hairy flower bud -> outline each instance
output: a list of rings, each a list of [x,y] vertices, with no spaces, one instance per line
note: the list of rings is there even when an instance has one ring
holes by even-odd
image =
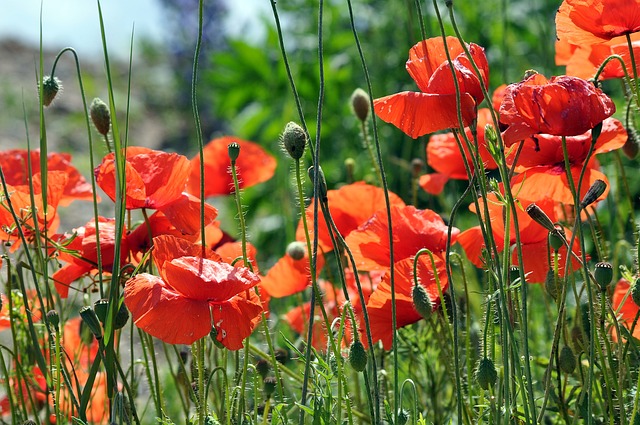
[[[299,241],[295,241],[290,243],[287,247],[286,252],[288,256],[297,261],[301,260],[305,257],[306,253],[306,248],[304,243]]]
[[[495,385],[496,380],[498,375],[494,363],[490,358],[484,357],[479,362],[477,368],[475,372],[475,378],[478,383],[482,389],[487,390]]]
[[[349,362],[354,369],[359,372],[363,372],[366,367],[368,358],[367,353],[361,341],[356,339],[351,345],[349,352]]]
[[[354,113],[359,120],[363,122],[367,120],[370,110],[370,99],[369,95],[365,91],[360,88],[356,88],[351,97],[351,105]]]
[[[576,357],[572,350],[569,346],[564,346],[561,350],[559,354],[558,363],[559,369],[568,374],[572,373],[575,369],[577,364]]]
[[[294,122],[288,122],[281,137],[282,143],[285,149],[294,160],[299,160],[303,156],[307,142],[307,134],[301,126]]]
[[[105,136],[109,133],[111,121],[110,118],[110,113],[108,105],[99,98],[95,98],[92,102],[89,109],[91,118],[94,125],[99,133]]]
[[[580,208],[584,208],[588,206],[597,201],[597,200],[605,191],[607,187],[606,183],[598,178],[592,185],[589,189],[580,203]]]
[[[413,305],[416,311],[424,318],[428,318],[433,311],[433,304],[425,288],[421,284],[417,284],[413,286],[412,293],[412,297]]]
[[[594,272],[594,276],[596,281],[600,287],[602,291],[606,291],[606,289],[611,282],[613,278],[613,268],[610,262],[600,262],[595,265]]]
[[[52,102],[58,93],[62,88],[61,82],[58,78],[49,76],[45,76],[43,80],[42,94],[43,98],[43,105],[47,108]]]

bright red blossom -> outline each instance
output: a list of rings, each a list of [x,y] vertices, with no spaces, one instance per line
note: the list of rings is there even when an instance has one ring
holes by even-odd
[[[234,267],[221,261],[220,256],[188,241],[169,236],[154,237],[153,259],[161,277],[143,273],[128,280],[125,286],[125,303],[131,312],[136,325],[151,335],[171,344],[189,344],[209,334],[213,326],[217,333],[217,339],[229,349],[236,350],[242,347],[244,338],[248,337],[259,320],[262,309],[262,304],[252,288],[260,282],[259,277],[243,267]],[[176,321],[176,311],[181,313]]]
[[[503,140],[507,146],[527,138],[535,134],[548,134],[558,136],[574,136],[582,134],[592,129],[615,112],[615,106],[612,100],[599,89],[589,82],[575,77],[565,76],[553,77],[549,80],[537,73],[528,77],[524,81],[507,86],[500,108],[500,121],[508,126],[503,135]]]
[[[412,138],[444,129],[459,128],[461,124],[467,127],[476,117],[476,107],[483,99],[480,81],[473,71],[471,63],[458,39],[454,37],[447,37],[445,46],[441,37],[435,37],[417,43],[410,50],[406,68],[422,92],[402,92],[374,100],[374,109],[379,118],[396,126]],[[488,63],[482,47],[472,43],[467,47],[482,76],[485,87],[488,83]],[[456,94],[452,71],[446,54],[447,49],[452,61],[460,91],[460,99]],[[457,107],[459,101],[463,123],[459,123]]]

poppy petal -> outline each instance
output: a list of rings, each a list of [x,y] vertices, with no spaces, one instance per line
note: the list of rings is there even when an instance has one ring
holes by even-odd
[[[204,205],[204,219],[201,219],[201,200],[187,193],[182,193],[176,200],[161,208],[161,210],[173,225],[184,234],[189,235],[195,235],[199,233],[202,221],[204,221],[205,226],[211,224],[217,216],[217,209],[206,203]]]
[[[263,309],[261,302],[253,290],[249,290],[249,299],[244,292],[221,304],[212,304],[211,308],[213,315],[213,320],[217,335],[217,340],[230,350],[237,350],[242,348],[244,339],[249,337],[260,320]]]

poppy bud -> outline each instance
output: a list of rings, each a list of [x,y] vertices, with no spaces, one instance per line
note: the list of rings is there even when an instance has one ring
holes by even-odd
[[[412,296],[413,305],[416,311],[425,319],[429,317],[433,311],[433,304],[425,288],[419,284],[413,285]]]
[[[295,241],[287,245],[287,255],[296,261],[302,260],[307,252],[307,249],[303,243],[299,241]]]
[[[47,107],[50,105],[58,93],[62,88],[61,82],[58,78],[49,76],[45,76],[43,80],[42,94],[43,96],[43,105]]]
[[[557,227],[552,231],[550,231],[548,237],[549,245],[556,251],[557,251],[564,246],[565,236],[564,231],[561,227]]]
[[[238,143],[234,142],[233,142],[228,145],[228,155],[231,160],[232,164],[236,161],[239,156],[240,151],[240,147]]]
[[[51,326],[56,332],[59,328],[59,315],[57,311],[55,310],[49,310],[46,315],[48,322]]]
[[[559,369],[566,373],[571,374],[575,369],[577,364],[576,357],[572,350],[569,346],[564,346],[561,350],[559,354],[558,363]]]
[[[116,314],[114,322],[114,329],[120,329],[124,327],[128,321],[129,317],[129,313],[124,303],[122,303],[117,313]]]
[[[557,277],[553,269],[548,269],[544,284],[544,288],[546,292],[553,300],[557,300],[559,293],[559,289],[557,284],[558,282]]]
[[[86,306],[80,309],[79,313],[83,321],[87,326],[93,335],[99,340],[102,338],[102,332],[100,323],[98,318],[92,307]]]
[[[307,141],[307,134],[301,126],[294,122],[288,122],[281,137],[282,143],[285,149],[294,160],[299,160],[303,156]]]
[[[595,265],[594,272],[594,276],[596,281],[600,287],[602,291],[606,291],[607,286],[610,284],[613,278],[613,269],[611,263],[607,262],[600,262]]]
[[[367,366],[367,352],[364,348],[364,346],[360,340],[355,340],[349,349],[349,362],[354,369],[359,372],[363,372]]]
[[[534,203],[531,203],[526,209],[527,214],[535,221],[549,231],[553,231],[556,229],[554,224],[544,211]]]
[[[593,127],[591,131],[592,144],[595,144],[601,133],[603,125],[603,122],[600,122]]]
[[[514,265],[513,265],[509,267],[510,280],[511,284],[521,277],[520,276],[519,267]]]
[[[482,389],[487,390],[495,385],[496,380],[498,375],[494,363],[490,358],[484,357],[479,362],[475,374],[475,378],[478,383]]]
[[[104,136],[108,135],[110,128],[110,113],[108,105],[99,98],[94,98],[89,108],[92,121],[98,132]]]
[[[270,370],[270,366],[268,362],[264,359],[259,359],[256,363],[256,370],[260,376],[264,379],[265,379]]]
[[[486,124],[484,130],[485,142],[486,140],[487,144],[495,145],[497,144],[498,138],[497,132],[495,128],[492,124]]]
[[[356,163],[354,159],[349,157],[345,159],[344,163],[347,183],[352,183],[355,179],[354,180],[354,175],[355,167]]]
[[[424,166],[424,162],[422,159],[418,158],[414,158],[411,162],[411,166],[412,174],[413,178],[417,178],[422,174]]]
[[[629,126],[627,128],[627,139],[624,144],[622,148],[623,153],[630,159],[634,159],[637,155],[640,150],[639,142],[638,139],[638,135],[636,131],[633,127]],[[640,418],[640,415],[636,416]]]
[[[326,202],[327,198],[327,187],[325,177],[321,167],[318,167],[319,173],[318,172],[319,184],[319,191],[321,196],[321,200]],[[308,170],[309,177],[313,182],[315,173],[315,167],[311,166]]]
[[[631,296],[635,304],[640,306],[640,278],[636,278],[631,288]]]
[[[94,310],[98,318],[103,325],[103,327],[106,323],[106,319],[109,305],[109,301],[106,299],[99,299],[101,300],[97,300],[94,304]]]
[[[570,331],[570,335],[573,346],[582,351],[585,347],[584,346],[585,337],[582,329],[578,326],[574,326]]]
[[[268,398],[275,392],[277,385],[277,381],[275,377],[267,377],[263,379],[263,390],[267,398]]]
[[[290,357],[290,353],[286,349],[282,348],[278,348],[280,349],[276,349],[274,354],[276,361],[284,365],[285,364],[287,363]]]
[[[597,200],[605,191],[607,187],[606,183],[598,178],[592,185],[589,189],[580,203],[580,208],[584,209],[586,207],[597,201]]]
[[[397,423],[400,425],[405,425],[408,423],[409,417],[410,419],[409,412],[405,409],[399,409],[397,419]]]
[[[369,114],[370,108],[370,98],[367,92],[358,87],[351,96],[351,103],[352,109],[354,113],[359,120],[363,122],[367,120]]]

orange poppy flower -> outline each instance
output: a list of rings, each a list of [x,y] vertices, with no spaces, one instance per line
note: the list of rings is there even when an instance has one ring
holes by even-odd
[[[535,73],[519,83],[511,84],[506,88],[500,109],[500,119],[502,123],[508,126],[503,135],[503,140],[507,146],[536,134],[547,134],[559,136],[574,136],[582,134],[593,128],[615,112],[615,105],[609,97],[591,83],[576,77],[566,76],[553,77],[549,80],[540,74]]]
[[[437,195],[442,192],[444,186],[449,179],[468,179],[465,167],[465,162],[456,142],[454,134],[450,133],[432,135],[426,147],[427,163],[437,172],[423,175],[419,179],[420,186],[428,193]],[[496,169],[497,165],[487,150],[484,135],[484,126],[492,122],[490,111],[486,108],[478,109],[477,133],[474,137],[469,127],[466,130],[469,140],[476,140],[480,157],[487,170]],[[470,153],[463,142],[463,147],[466,157],[470,159]],[[471,161],[467,162],[473,173],[473,165]]]
[[[311,285],[310,265],[308,253],[304,247],[305,254],[303,258],[299,259],[294,259],[287,253],[281,258],[275,264],[262,279],[261,286],[272,297],[279,298],[295,294],[304,290]],[[316,272],[319,273],[324,264],[324,257],[318,254],[316,266]]]
[[[614,38],[602,44],[586,45],[573,45],[563,40],[556,40],[556,54],[555,59],[557,65],[566,65],[566,74],[586,79],[593,78],[601,65],[610,55],[619,55],[623,60],[627,72],[631,77],[633,74],[633,66],[626,38],[624,36]],[[613,60],[608,62],[601,73],[599,78],[603,80],[617,78],[621,78],[625,76],[624,69],[618,60]],[[631,34],[633,54],[636,58],[640,56],[640,33]],[[636,63],[636,71],[640,73],[640,63]]]
[[[240,146],[240,154],[236,162],[236,168],[239,178],[239,188],[246,188],[269,180],[274,174],[277,164],[275,158],[269,154],[258,144],[229,136],[225,136],[210,141],[203,149],[205,178],[205,197],[231,194],[234,190],[234,186],[232,176],[230,172],[231,161],[228,155],[228,145],[233,142]],[[196,196],[200,196],[200,155],[196,155],[191,161],[192,166],[188,184],[188,192]]]
[[[12,291],[12,297],[14,308],[13,314],[10,314],[9,307],[9,301],[4,293],[0,295],[0,300],[2,305],[0,311],[0,331],[10,329],[12,320],[19,323],[27,323],[26,315],[30,314],[33,321],[36,322],[40,320],[42,315],[39,302],[37,297],[37,293],[35,289],[27,289],[27,297],[29,305],[29,310],[25,309],[22,293],[16,290]],[[19,308],[19,313],[15,310]]]
[[[125,204],[127,209],[147,208],[162,211],[171,223],[184,234],[190,235],[197,234],[200,228],[200,200],[184,192],[186,187],[191,165],[186,157],[173,153],[167,153],[140,147],[128,147],[126,151],[126,185]],[[107,155],[95,170],[96,182],[114,202],[116,197],[114,153]],[[217,215],[217,209],[207,204],[205,208],[205,224],[212,222]]]
[[[422,92],[402,92],[374,100],[375,113],[384,121],[394,125],[413,138],[444,129],[458,128],[462,125],[467,127],[476,117],[476,107],[483,99],[480,81],[474,73],[470,61],[466,56],[463,48],[456,37],[446,37],[447,46],[455,72],[460,90],[460,100],[456,94],[454,82],[442,37],[435,37],[417,43],[410,49],[406,69]],[[485,85],[488,85],[488,63],[482,47],[472,43],[467,46],[474,61],[480,70]],[[457,105],[459,99],[463,122],[458,121]]]
[[[343,186],[336,190],[327,190],[327,196],[330,213],[341,235],[345,237],[352,231],[365,222],[377,211],[385,208],[384,192],[381,188],[361,182],[358,182]],[[326,222],[321,211],[317,211],[319,215],[318,232],[318,241],[319,249],[324,252],[332,251],[333,247]],[[306,215],[310,236],[313,240],[313,200],[306,210]],[[389,200],[392,205],[404,206],[402,199],[393,193],[389,191]],[[296,237],[297,241],[305,241],[304,228],[301,220],[297,227]]]
[[[547,253],[547,245],[548,231],[535,221],[522,209],[518,208],[517,212],[520,240],[523,256],[524,273],[528,283],[543,283],[550,267],[549,259]],[[476,226],[461,233],[457,240],[464,249],[468,259],[475,265],[480,268],[484,267],[482,256],[482,252],[485,247],[485,243],[480,227]],[[503,206],[498,203],[495,195],[491,194],[487,205],[495,242],[498,250],[502,251],[504,247],[504,238],[505,232],[503,216]],[[556,216],[554,210],[555,202],[549,198],[540,198],[536,203],[549,217],[552,221],[556,221]],[[565,261],[567,253],[566,247],[562,247],[559,251],[559,271],[560,275],[564,274]],[[510,225],[510,246],[514,246],[516,242],[515,226],[512,218]],[[518,254],[516,249],[512,249],[512,264],[518,264]],[[525,208],[533,202],[518,198],[519,203]],[[574,258],[572,264],[572,270],[577,270],[580,265]],[[579,255],[579,248],[576,240],[574,246],[574,252]],[[572,237],[567,231],[567,238]]]
[[[393,225],[394,251],[394,258],[396,262],[406,258],[412,258],[421,248],[426,248],[435,254],[443,252],[446,248],[448,227],[440,216],[432,210],[419,210],[412,206],[401,207],[394,205],[391,209],[391,217]],[[359,270],[387,270],[390,266],[390,251],[388,237],[388,223],[386,211],[382,210],[375,213],[371,219],[347,236],[346,241],[352,252]],[[459,232],[458,228],[452,228],[452,243],[454,243]]]
[[[372,338],[373,342],[381,341],[385,350],[391,349],[393,332],[392,323],[392,311],[390,277],[387,273],[382,281],[371,295],[367,304],[367,310],[369,314]],[[396,320],[397,329],[417,322],[423,318],[414,308],[412,294],[414,284],[413,275],[413,257],[398,261],[395,265],[395,286]],[[441,303],[436,278],[437,273],[442,293],[446,292],[448,288],[448,282],[445,269],[444,262],[439,256],[435,256],[436,268],[436,275],[433,269],[430,257],[422,254],[418,259],[417,265],[418,281],[426,290],[434,309]]]
[[[250,335],[260,318],[263,306],[252,288],[259,283],[260,278],[245,268],[232,266],[221,261],[221,257],[205,247],[197,246],[186,240],[168,236],[154,237],[153,259],[161,277],[145,273],[138,274],[126,282],[124,293],[126,306],[131,312],[135,324],[149,334],[171,344],[190,344],[207,335],[214,326],[219,341],[229,349],[236,350],[243,346],[243,340]],[[175,311],[183,312],[176,321]]]
[[[47,159],[48,172],[57,171],[63,172],[67,176],[67,180],[62,191],[62,195],[60,199],[60,205],[67,205],[74,200],[92,200],[92,189],[90,184],[71,163],[71,155],[66,153],[55,153],[53,152],[48,154]],[[40,150],[35,150],[31,151],[30,160],[30,164],[27,163],[29,155],[27,149],[13,149],[15,150],[0,151],[0,168],[2,168],[7,184],[14,186],[27,186],[32,175],[34,175],[40,172]],[[29,164],[31,168],[31,174],[29,174]]]
[[[640,31],[640,0],[564,0],[556,15],[556,22],[557,38],[575,45],[591,45],[605,42],[613,38]]]
[[[631,294],[627,295],[631,287],[630,283],[624,279],[620,279],[616,285],[615,288],[612,299],[612,307],[614,311],[618,311],[618,320],[620,324],[630,330],[632,327],[637,314],[640,308],[632,299]],[[636,323],[632,334],[635,339],[640,339],[640,323]],[[612,336],[615,342],[618,339],[615,330],[612,329]],[[627,298],[623,304],[622,302],[626,295]]]
[[[58,259],[69,263],[55,272],[52,276],[57,291],[61,298],[67,298],[71,283],[83,276],[97,270],[98,261],[96,227],[93,219],[84,226],[74,230],[74,234],[70,236],[60,235],[58,242],[65,245],[66,251],[76,251],[75,255],[69,252],[59,251]],[[109,219],[102,217],[98,217],[99,238],[103,271],[110,272],[114,261],[115,246],[120,244],[121,264],[125,262],[129,253],[126,235],[120,238],[115,236],[115,219]]]

